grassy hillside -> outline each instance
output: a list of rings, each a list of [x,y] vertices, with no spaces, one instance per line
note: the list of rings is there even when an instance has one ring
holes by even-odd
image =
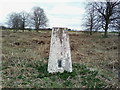
[[[118,48],[117,44],[118,42],[118,38],[115,34],[111,33],[110,33],[108,38],[103,38],[101,33],[96,33],[91,36],[85,33],[79,32],[69,32],[70,38],[70,44],[72,56],[73,66],[73,72],[71,73],[65,72],[62,74],[58,73],[54,74],[49,74],[47,71],[47,64],[49,53],[50,41],[51,35],[51,31],[41,31],[38,33],[33,31],[31,32],[28,31],[24,32],[2,31],[2,61],[2,65],[1,69],[2,73],[2,86],[5,87],[20,87],[18,88],[25,87],[33,88],[34,87],[39,88],[41,87],[46,88],[50,87],[51,88],[62,88],[67,87],[67,88],[71,87],[73,88],[82,87],[80,88],[89,87],[93,87],[97,88],[104,87],[118,87],[117,76],[116,71],[118,63]]]

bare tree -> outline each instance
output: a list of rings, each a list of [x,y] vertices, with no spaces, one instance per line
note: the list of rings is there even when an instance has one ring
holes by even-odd
[[[32,10],[31,20],[33,21],[31,21],[37,32],[38,32],[39,28],[42,27],[46,27],[47,26],[47,22],[48,20],[43,9],[39,7],[34,7]]]
[[[7,22],[9,27],[14,29],[17,30],[21,28],[21,17],[19,13],[11,13],[9,16],[8,21],[9,22]]]
[[[94,25],[94,6],[93,2],[89,2],[87,5],[86,9],[87,17],[84,19],[86,20],[85,24],[86,30],[90,32],[90,35],[92,35],[92,33]]]
[[[113,22],[115,24],[113,25],[111,26],[116,29],[118,32],[118,36],[120,36],[120,19],[117,20]],[[120,16],[119,15],[119,17],[120,17]]]
[[[87,28],[85,30],[90,32],[90,34],[91,36],[93,31],[98,31],[98,30],[100,27],[100,19],[97,17],[99,17],[98,13],[95,8],[95,3],[93,2],[88,2],[87,4],[86,11],[85,24],[83,25]]]
[[[28,26],[29,22],[28,17],[29,19],[29,14],[27,12],[23,11],[19,13],[21,18],[21,28],[23,31],[24,32],[26,26]]]
[[[118,36],[120,36],[120,19],[116,21],[116,27],[118,31]]]
[[[112,2],[109,1],[111,0],[107,0],[104,2],[95,2],[95,8],[98,12],[100,21],[101,21],[101,25],[102,27],[105,31],[104,36],[107,37],[108,28],[109,28],[113,21],[119,18],[117,15],[118,11],[117,13],[116,7],[120,4],[119,0],[115,0]]]
[[[118,32],[118,36],[120,36],[120,12],[120,5],[118,5],[116,11],[117,9],[118,14],[117,12],[116,16],[119,17],[118,19],[117,19],[113,22],[113,26],[111,27],[114,27]]]

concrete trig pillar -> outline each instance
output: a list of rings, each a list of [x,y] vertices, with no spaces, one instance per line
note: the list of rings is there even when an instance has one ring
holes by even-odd
[[[72,67],[71,54],[69,40],[69,36],[67,30],[67,28],[54,27],[52,30],[51,42],[50,49],[48,64],[48,71],[49,73],[60,72],[64,72],[64,70],[70,72],[72,72]]]

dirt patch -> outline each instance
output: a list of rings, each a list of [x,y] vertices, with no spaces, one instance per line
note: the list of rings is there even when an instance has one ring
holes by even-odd
[[[114,50],[119,48],[116,46],[109,46],[111,47],[107,47],[106,50]]]
[[[16,42],[14,42],[13,45],[17,46],[30,45],[30,42],[26,41],[27,42],[22,41],[24,42],[18,41]]]
[[[32,40],[33,43],[39,44],[43,44],[44,46],[45,42],[46,41],[38,40]]]
[[[120,68],[120,63],[116,61],[117,62],[112,62],[107,64],[106,66],[110,69],[112,70],[113,69],[119,70]]]
[[[14,42],[14,46],[15,45],[19,46],[20,44],[20,42]]]

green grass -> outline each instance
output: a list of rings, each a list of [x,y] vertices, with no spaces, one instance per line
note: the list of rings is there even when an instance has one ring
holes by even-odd
[[[27,87],[44,88],[74,88],[76,87],[76,81],[78,85],[77,86],[79,87],[94,88],[102,88],[106,86],[106,85],[103,81],[96,77],[100,76],[99,75],[98,71],[92,71],[85,66],[86,65],[78,64],[73,63],[73,72],[69,72],[65,71],[64,73],[53,73],[55,74],[48,73],[47,68],[47,63],[45,63],[39,60],[34,61],[26,62],[26,64],[23,60],[20,66],[20,63],[16,63],[16,66],[9,66],[5,68],[1,68],[4,70],[3,75],[3,77],[4,81],[2,82],[4,87],[18,87],[23,88]],[[7,71],[7,72],[4,71],[8,70]],[[9,77],[9,81],[8,79]],[[23,64],[25,65],[22,65]]]

